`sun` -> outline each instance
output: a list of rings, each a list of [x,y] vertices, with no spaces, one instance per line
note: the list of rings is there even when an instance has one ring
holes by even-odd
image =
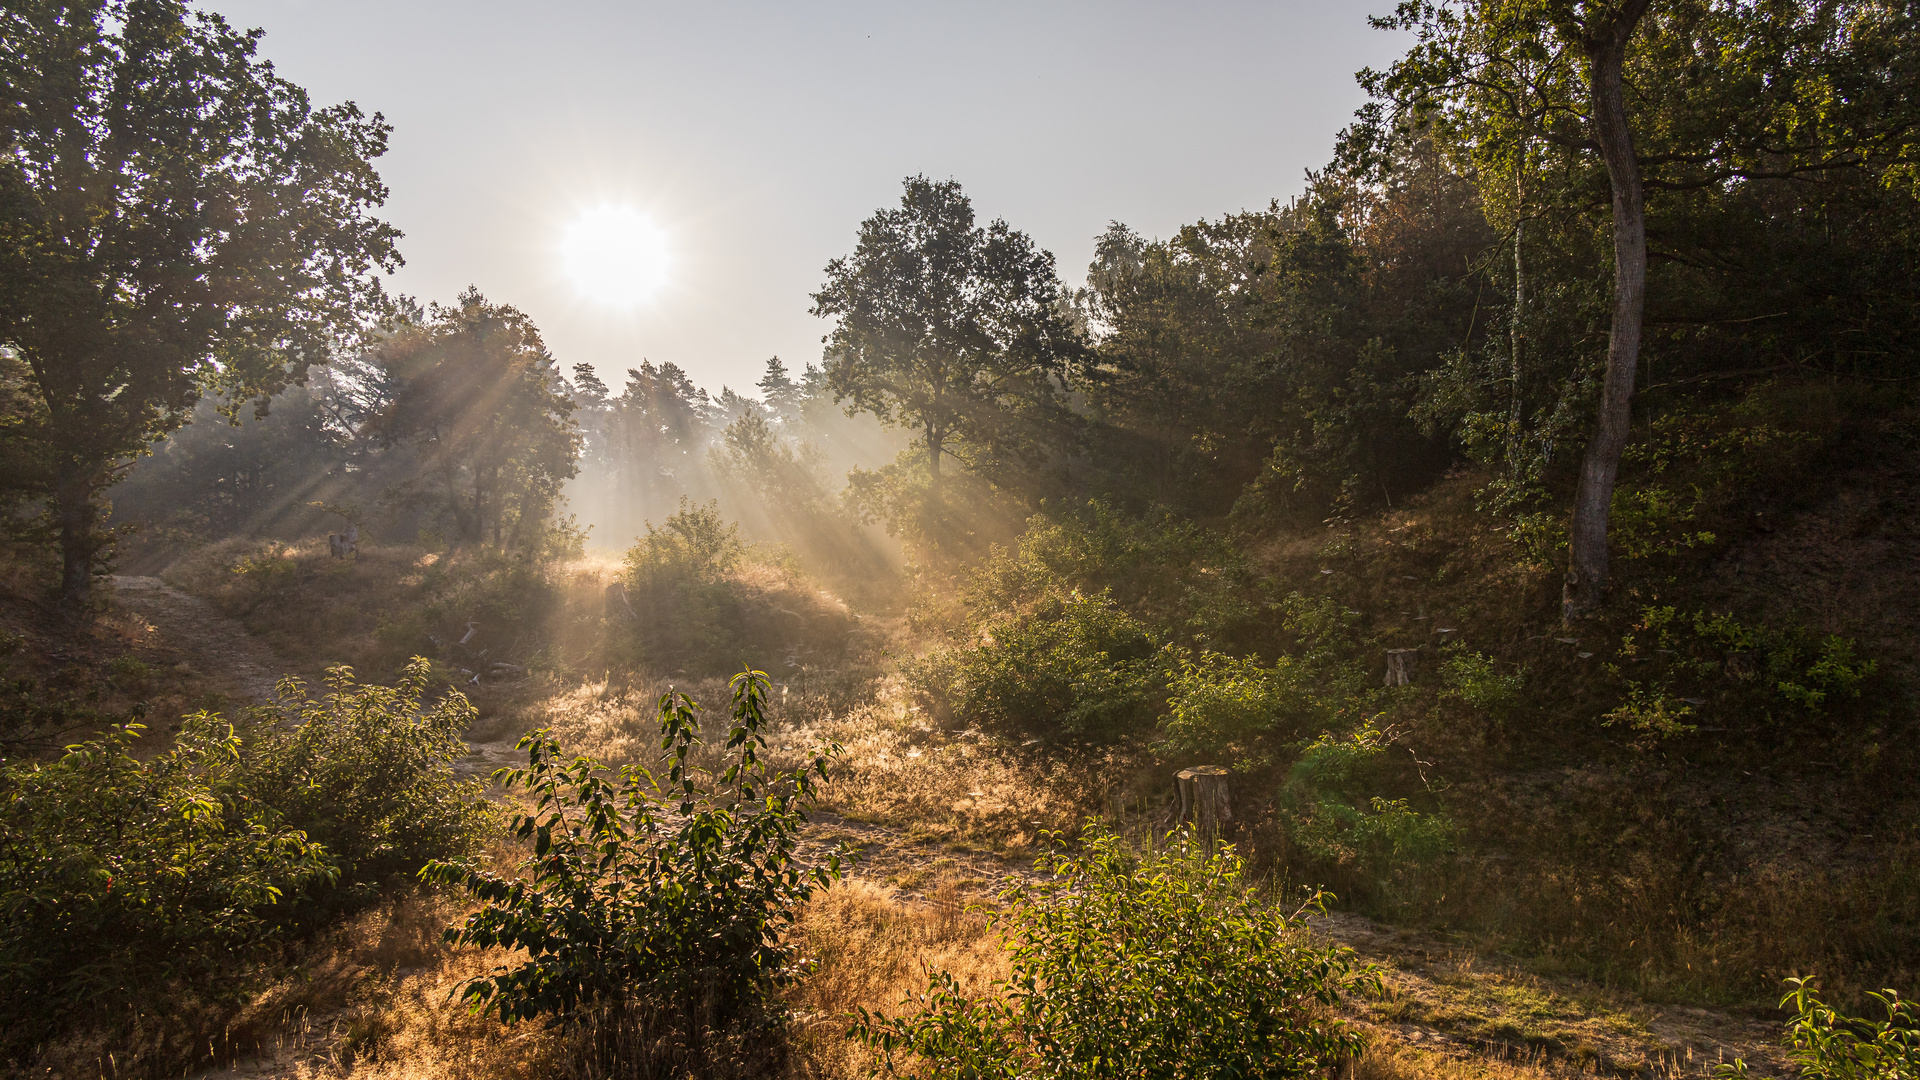
[[[585,297],[610,306],[627,307],[648,299],[667,282],[672,263],[665,235],[651,219],[628,207],[601,207],[584,213],[566,228],[560,245],[564,270]]]

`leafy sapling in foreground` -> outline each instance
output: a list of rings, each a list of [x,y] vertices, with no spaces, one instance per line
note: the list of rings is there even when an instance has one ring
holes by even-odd
[[[460,992],[473,1010],[510,1022],[532,1019],[587,1035],[592,1051],[605,1060],[641,1043],[655,1044],[663,1026],[681,1033],[689,1056],[698,1058],[704,1032],[772,1018],[774,992],[802,973],[786,933],[799,903],[841,875],[841,850],[816,867],[797,859],[798,834],[838,747],[821,748],[800,769],[780,770],[765,762],[768,675],[749,669],[734,677],[728,765],[717,777],[699,770],[692,757],[700,741],[694,701],[672,690],[658,702],[661,748],[658,774],[636,764],[611,771],[587,756],[568,758],[547,729],[523,738],[528,766],[496,773],[507,789],[524,791],[535,804],[510,826],[532,851],[512,878],[450,863],[433,863],[423,876],[465,889],[485,905],[445,935],[454,944],[525,950],[525,958],[468,981]]]

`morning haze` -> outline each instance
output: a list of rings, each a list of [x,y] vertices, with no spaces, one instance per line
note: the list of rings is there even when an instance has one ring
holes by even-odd
[[[219,19],[180,0],[0,0],[0,1076],[281,1080],[1606,1080],[1920,1080],[1920,861],[1920,0],[1408,0],[1386,5],[519,5],[237,1]]]
[[[564,365],[589,361],[611,380],[641,357],[680,364],[702,387],[747,389],[773,354],[795,367],[819,359],[824,324],[806,313],[826,260],[849,248],[855,222],[893,197],[904,175],[959,179],[986,218],[1002,216],[1056,254],[1064,279],[1077,283],[1107,222],[1117,219],[1148,235],[1166,235],[1197,216],[1253,209],[1300,192],[1304,170],[1325,164],[1334,134],[1363,98],[1352,73],[1391,61],[1401,37],[1367,28],[1368,5],[1312,2],[1155,4],[548,4],[247,1],[209,5],[239,26],[265,29],[261,52],[320,101],[353,100],[396,124],[391,151],[378,163],[393,192],[384,214],[406,233],[395,290],[446,302],[470,283],[529,312]],[[605,203],[646,207],[672,235],[677,268],[672,286],[629,314],[582,301],[557,267],[557,237],[581,209]]]

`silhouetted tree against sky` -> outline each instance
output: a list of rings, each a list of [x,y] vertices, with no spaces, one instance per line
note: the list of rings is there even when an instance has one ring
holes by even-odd
[[[452,306],[431,305],[423,323],[401,325],[372,357],[397,387],[387,411],[373,422],[376,433],[385,441],[414,446],[422,456],[422,474],[398,493],[408,501],[435,504],[450,525],[453,544],[530,543],[547,524],[564,482],[576,474],[582,438],[571,416],[576,405],[531,320],[515,307],[492,304],[471,288]]]
[[[266,397],[330,355],[383,301],[374,272],[397,269],[396,231],[369,214],[388,194],[371,162],[385,151],[389,125],[349,104],[315,110],[305,93],[255,57],[257,34],[236,32],[218,16],[166,0],[108,0],[92,3],[20,2],[0,8],[0,136],[11,150],[0,164],[0,345],[25,364],[28,403],[13,435],[32,452],[10,479],[51,500],[63,560],[62,603],[71,610],[85,604],[107,537],[100,528],[100,495],[130,458],[187,421],[204,391],[216,389],[231,408]]]
[[[813,314],[837,321],[826,341],[826,374],[837,401],[917,433],[910,451],[923,461],[926,504],[937,514],[942,501],[943,469],[947,457],[989,479],[1009,468],[1040,461],[1073,417],[1063,404],[1062,381],[1085,350],[1056,275],[1053,256],[1001,220],[977,226],[971,202],[955,181],[934,182],[918,175],[905,181],[900,207],[879,211],[862,224],[856,251],[826,265],[827,282],[814,295]]]

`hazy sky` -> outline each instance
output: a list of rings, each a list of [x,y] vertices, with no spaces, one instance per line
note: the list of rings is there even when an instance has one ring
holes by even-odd
[[[1297,195],[1304,170],[1325,163],[1335,134],[1362,99],[1352,73],[1390,61],[1402,43],[1365,23],[1391,3],[1312,3],[702,4],[392,0],[211,0],[233,23],[266,30],[262,53],[324,105],[348,98],[396,125],[381,171],[393,191],[384,215],[406,233],[395,290],[445,302],[468,284],[530,313],[563,365],[591,362],[614,387],[642,357],[681,364],[702,385],[746,390],[775,353],[795,369],[819,356],[824,323],[806,313],[827,259],[851,251],[859,221],[898,199],[900,179],[914,172],[961,181],[982,221],[1001,216],[1056,254],[1065,281],[1080,284],[1096,236],[1112,219],[1161,237],[1185,223]],[[581,212],[603,205],[631,206],[658,221],[674,254],[670,286],[628,311],[586,300],[561,270],[559,236]]]

